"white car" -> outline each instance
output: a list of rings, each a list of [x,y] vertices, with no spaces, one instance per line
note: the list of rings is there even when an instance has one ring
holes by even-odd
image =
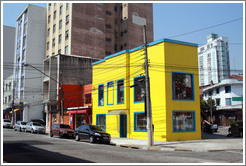
[[[211,129],[215,132],[217,132],[218,128],[218,125],[217,124],[213,124],[211,127]]]
[[[11,120],[7,119],[3,119],[3,127],[6,128],[12,128],[12,124]]]
[[[39,123],[34,122],[30,122],[28,123],[27,123],[26,127],[25,132],[38,133],[45,133],[45,128]]]

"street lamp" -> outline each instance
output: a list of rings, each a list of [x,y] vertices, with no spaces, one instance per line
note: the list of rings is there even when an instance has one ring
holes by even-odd
[[[60,82],[51,77],[42,71],[30,64],[26,64],[28,63],[24,64],[25,67],[31,67],[36,70],[43,74],[44,75],[48,77],[52,80],[59,84],[60,84],[61,88],[61,104],[60,102],[61,106],[61,111],[62,121],[62,125],[64,122],[64,110],[63,103],[64,105],[63,100],[64,100],[63,97],[64,93],[63,90],[63,86],[62,82]]]

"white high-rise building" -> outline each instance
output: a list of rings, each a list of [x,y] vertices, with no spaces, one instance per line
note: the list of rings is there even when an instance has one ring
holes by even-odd
[[[229,55],[228,38],[224,37],[220,37],[219,38],[217,34],[211,34],[207,36],[207,44],[203,45],[198,48],[198,53],[199,73],[199,85],[201,86],[205,86],[211,84],[211,82],[215,83],[219,83],[223,79],[227,78],[230,74],[230,64]]]
[[[30,64],[42,70],[42,63],[45,55],[46,27],[46,9],[38,6],[28,5],[26,9],[19,16],[16,21],[16,37],[15,48],[14,71],[14,87],[15,95],[14,93],[15,101],[14,121],[20,120],[29,121],[32,119],[43,118],[42,90],[42,73],[34,69],[25,67],[24,64]]]

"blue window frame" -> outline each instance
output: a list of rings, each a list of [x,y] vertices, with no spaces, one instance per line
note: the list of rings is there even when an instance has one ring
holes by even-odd
[[[124,79],[119,79],[121,80],[117,80],[117,104],[124,104]]]
[[[147,132],[147,115],[146,117],[145,112],[135,112],[134,115],[134,131],[137,132]]]
[[[195,111],[172,111],[173,127],[173,132],[195,132],[196,130],[195,115]]]
[[[104,130],[106,130],[106,114],[97,114],[96,117],[96,125],[100,127]]]
[[[114,105],[114,83],[115,82],[111,81],[107,83],[107,105]]]
[[[134,77],[134,103],[141,103],[145,101],[145,76],[137,76],[139,77]]]
[[[172,82],[172,99],[175,100],[181,100],[194,101],[194,74],[192,73],[176,72],[172,72],[171,78]]]
[[[98,106],[104,106],[104,84],[100,84],[99,86],[98,84]]]

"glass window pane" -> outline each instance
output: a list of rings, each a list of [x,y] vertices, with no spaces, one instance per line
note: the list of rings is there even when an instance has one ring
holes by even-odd
[[[124,80],[121,80],[117,82],[117,94],[118,94],[117,98],[117,102],[119,103],[123,103],[124,101]]]
[[[135,130],[138,131],[147,131],[147,118],[145,114],[146,113],[135,113],[135,119],[134,117],[135,123],[134,122],[135,126]]]
[[[193,92],[193,85],[194,87],[193,80],[193,76],[192,74],[182,73],[172,73],[172,85],[173,99],[185,99],[192,100],[194,99]]]
[[[231,98],[226,98],[226,105],[231,105]]]
[[[194,117],[195,119],[194,114],[193,112],[192,112],[173,112],[173,131],[193,131],[195,130]]]
[[[145,97],[145,82],[144,78],[146,77],[143,76],[141,77],[135,78],[134,81],[134,86],[135,84],[134,91],[134,95],[135,93],[134,100],[135,102],[144,101]]]
[[[99,88],[98,96],[99,98],[99,103],[97,103],[101,106],[104,105],[104,85],[100,85]]]
[[[110,104],[108,105],[113,104],[114,104],[113,99],[114,101],[114,82],[108,82],[107,87],[107,96],[108,94],[107,98],[108,102],[107,100],[108,103],[106,104]]]
[[[103,130],[106,130],[106,115],[97,115],[97,126],[101,127]]]

